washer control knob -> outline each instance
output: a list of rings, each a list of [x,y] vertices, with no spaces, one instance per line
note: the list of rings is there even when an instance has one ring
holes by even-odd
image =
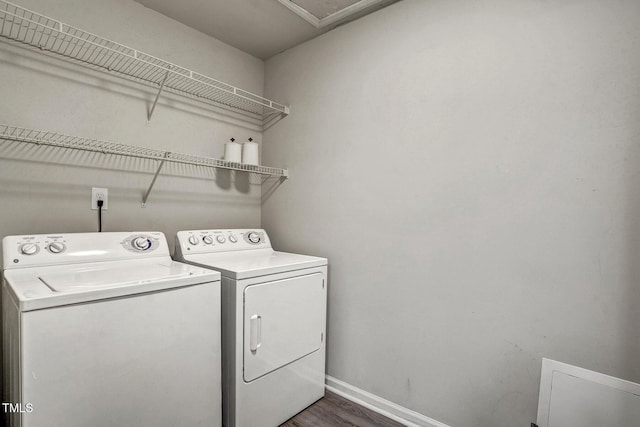
[[[63,253],[66,248],[66,246],[61,242],[53,242],[48,245],[49,252],[56,254]]]
[[[219,234],[216,238],[217,241],[221,244],[225,243],[226,240],[224,236],[220,235]]]
[[[249,232],[247,236],[247,238],[251,243],[256,244],[260,243],[261,239],[261,238],[259,234],[255,232]]]
[[[25,255],[32,255],[36,254],[39,250],[39,248],[37,244],[33,243],[25,243],[20,246],[20,252]]]
[[[193,235],[189,236],[188,240],[191,245],[197,245],[199,242],[197,237]]]
[[[137,250],[144,251],[150,249],[151,245],[151,241],[145,236],[142,236],[135,238],[132,243],[133,248]]]
[[[237,243],[237,237],[235,235],[231,234],[230,234],[228,238],[229,241],[233,243]]]
[[[213,240],[212,236],[209,235],[205,235],[203,238],[203,242],[208,245],[213,244],[214,241]]]

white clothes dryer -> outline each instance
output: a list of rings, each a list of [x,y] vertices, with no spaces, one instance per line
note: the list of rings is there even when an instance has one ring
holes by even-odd
[[[189,426],[221,426],[220,273],[172,261],[164,234],[157,232],[117,232],[10,236],[3,238],[4,281],[2,293],[4,395],[3,402],[9,425],[26,427]]]
[[[324,396],[327,275],[327,259],[303,255],[274,251],[265,230],[234,229],[230,230],[203,230],[181,231],[177,233],[175,259],[216,270],[222,274],[222,317],[223,379],[223,424],[227,427],[275,427]]]

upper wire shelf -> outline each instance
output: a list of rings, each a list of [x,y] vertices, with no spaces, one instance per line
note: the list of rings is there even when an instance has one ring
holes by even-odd
[[[155,160],[159,161],[159,165],[151,183],[142,200],[143,207],[146,202],[157,177],[165,162],[169,162],[190,165],[219,168],[259,174],[266,178],[277,177],[285,180],[288,176],[288,170],[279,168],[230,162],[214,158],[198,156],[148,148],[60,134],[47,131],[34,130],[8,125],[0,124],[0,140],[28,143],[39,145],[107,154]]]
[[[0,0],[0,37],[12,40],[51,52],[74,62],[79,62],[90,67],[113,72],[125,77],[173,92],[215,105],[227,107],[234,111],[262,121],[263,127],[289,114],[289,107],[190,70],[66,24],[4,0]]]

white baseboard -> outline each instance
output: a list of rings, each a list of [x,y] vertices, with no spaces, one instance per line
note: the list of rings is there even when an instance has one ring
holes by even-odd
[[[326,374],[326,389],[347,399],[383,415],[393,420],[410,427],[449,427],[447,425],[404,407],[389,401],[330,376]]]

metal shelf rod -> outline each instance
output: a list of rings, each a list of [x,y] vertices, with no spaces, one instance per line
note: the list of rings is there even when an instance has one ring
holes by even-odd
[[[166,81],[169,75],[169,71],[167,71],[164,78],[161,83],[158,92],[150,109],[148,113],[147,121],[150,122],[152,116],[159,98],[162,91],[164,87]]]
[[[170,154],[168,151],[166,154],[165,152],[165,158],[161,161],[148,189],[144,195],[142,201],[142,207],[145,207],[148,197],[152,189],[161,170],[165,163],[166,159]]]

